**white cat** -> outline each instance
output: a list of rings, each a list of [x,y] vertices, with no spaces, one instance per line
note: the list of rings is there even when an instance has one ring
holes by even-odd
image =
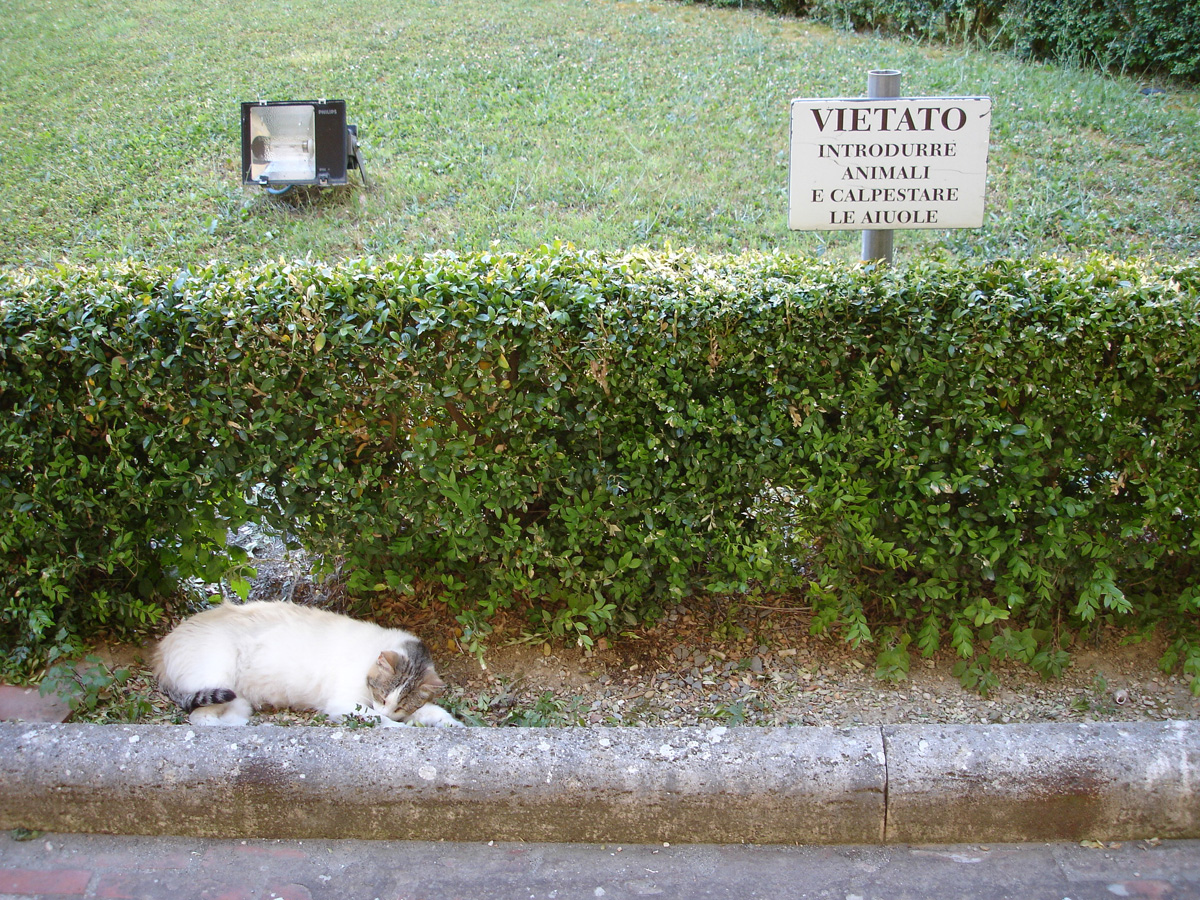
[[[245,725],[254,710],[265,707],[319,710],[336,719],[355,712],[389,726],[408,724],[460,726],[460,721],[430,701],[445,689],[425,644],[414,635],[324,610],[283,602],[251,602],[243,604],[225,603],[186,619],[159,643],[152,665],[162,690],[188,713],[193,725]]]

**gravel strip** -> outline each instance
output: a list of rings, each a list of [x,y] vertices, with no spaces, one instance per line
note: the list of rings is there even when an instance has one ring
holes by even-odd
[[[387,597],[372,606],[372,616],[383,625],[406,628],[426,639],[450,688],[441,702],[470,724],[491,726],[600,725],[787,725],[836,726],[937,723],[952,724],[1200,719],[1200,703],[1178,674],[1163,674],[1157,664],[1166,648],[1160,638],[1133,642],[1117,631],[1104,631],[1088,643],[1069,648],[1073,662],[1061,678],[1048,681],[1017,665],[996,668],[1001,686],[986,697],[963,687],[952,671],[957,659],[946,653],[926,661],[914,655],[907,677],[892,685],[875,677],[875,648],[853,649],[833,636],[810,636],[811,615],[783,599],[768,606],[701,597],[670,609],[657,625],[600,638],[592,650],[548,642],[525,631],[523,618],[511,611],[496,618],[481,662],[465,651],[453,614],[440,602]],[[287,552],[280,541],[244,530],[235,539],[257,558],[250,599],[289,599],[349,611],[352,605],[335,580],[313,584],[304,554]],[[113,665],[129,665],[133,676],[113,698],[75,721],[183,722],[179,712],[154,687],[142,647],[99,648]],[[285,711],[257,718],[283,725],[320,723],[311,713]]]

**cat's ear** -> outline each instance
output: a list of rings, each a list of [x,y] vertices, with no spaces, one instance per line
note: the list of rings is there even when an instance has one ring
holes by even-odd
[[[379,656],[376,662],[376,666],[383,677],[391,677],[399,668],[401,661],[400,657],[395,651],[384,651]]]
[[[438,696],[445,690],[446,686],[445,682],[439,677],[432,666],[426,669],[419,684],[416,689],[418,696],[422,698],[425,703]]]

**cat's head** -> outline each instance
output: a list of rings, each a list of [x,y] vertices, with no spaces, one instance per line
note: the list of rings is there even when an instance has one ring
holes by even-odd
[[[367,685],[376,708],[389,718],[402,723],[419,709],[445,691],[445,684],[435,671],[431,656],[423,642],[416,640],[405,645],[405,654],[387,650],[380,654],[368,673]]]

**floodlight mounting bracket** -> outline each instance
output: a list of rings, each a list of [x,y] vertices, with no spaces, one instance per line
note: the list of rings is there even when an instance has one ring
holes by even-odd
[[[371,190],[364,167],[361,149],[358,140],[358,130],[357,125],[347,124],[347,144],[348,150],[347,169],[358,169],[364,190]]]

